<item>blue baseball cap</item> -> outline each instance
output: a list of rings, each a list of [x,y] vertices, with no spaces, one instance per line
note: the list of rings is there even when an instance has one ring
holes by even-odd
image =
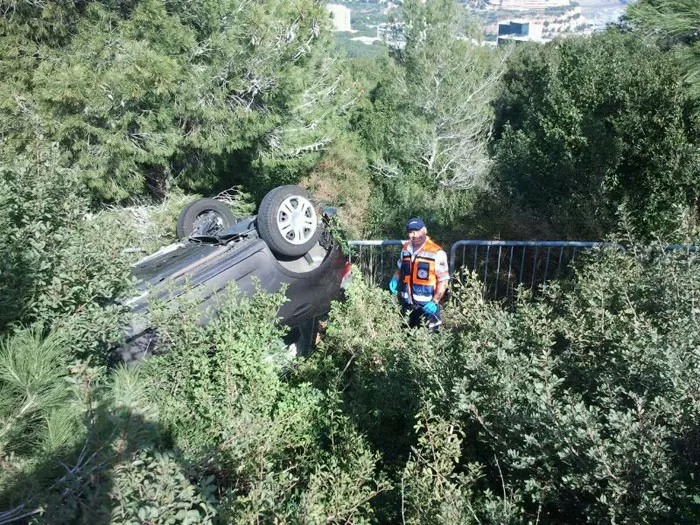
[[[417,218],[412,218],[407,221],[406,226],[406,230],[409,231],[415,230],[419,230],[425,227],[424,223],[421,219]]]

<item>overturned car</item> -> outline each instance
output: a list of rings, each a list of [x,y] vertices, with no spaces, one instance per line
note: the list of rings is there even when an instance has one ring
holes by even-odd
[[[290,327],[289,344],[300,355],[307,353],[313,344],[319,319],[329,312],[331,301],[340,298],[350,276],[350,264],[331,234],[329,222],[335,210],[329,208],[319,210],[306,191],[296,186],[288,185],[274,188],[262,200],[257,215],[235,219],[226,204],[212,199],[201,199],[190,204],[181,213],[178,220],[177,231],[180,242],[164,247],[133,265],[132,272],[138,282],[138,295],[127,302],[133,313],[125,344],[117,350],[117,357],[128,363],[151,355],[157,347],[157,335],[148,322],[148,313],[152,304],[186,298],[198,304],[202,313],[201,322],[206,322],[209,314],[215,310],[222,291],[235,281],[237,293],[252,295],[259,288],[273,292],[279,291],[286,285],[287,300],[279,310],[280,321]]]

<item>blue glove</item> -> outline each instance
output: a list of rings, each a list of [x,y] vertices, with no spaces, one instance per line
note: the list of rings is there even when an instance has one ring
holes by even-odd
[[[434,301],[430,301],[423,305],[423,311],[428,314],[435,314],[438,310],[438,306]]]
[[[394,275],[389,284],[389,290],[390,290],[392,294],[396,295],[398,292],[398,285],[399,281],[398,276]]]

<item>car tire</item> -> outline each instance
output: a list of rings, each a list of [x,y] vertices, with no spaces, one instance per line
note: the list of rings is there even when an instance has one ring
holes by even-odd
[[[315,203],[311,199],[307,191],[295,185],[284,185],[276,188],[267,193],[260,205],[257,217],[257,227],[259,235],[268,245],[272,252],[279,256],[290,257],[296,257],[304,255],[316,244],[321,230],[318,224],[318,216]]]
[[[205,198],[196,200],[187,205],[181,212],[177,220],[176,233],[178,239],[181,240],[187,238],[194,231],[197,221],[209,213],[214,214],[216,219],[220,224],[220,229],[224,229],[236,223],[235,218],[229,206],[225,203],[214,199]]]

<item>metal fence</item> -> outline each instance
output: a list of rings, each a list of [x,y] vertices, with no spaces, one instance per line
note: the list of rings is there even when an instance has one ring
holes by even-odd
[[[531,290],[546,289],[547,283],[554,280],[571,278],[573,274],[573,264],[579,252],[598,247],[610,247],[623,248],[611,243],[571,241],[500,241],[462,240],[453,244],[450,251],[450,268],[452,273],[468,270],[476,273],[481,278],[484,297],[497,298],[512,296],[515,289],[520,285]]]
[[[348,243],[353,248],[350,257],[350,261],[360,267],[363,274],[370,282],[380,286],[386,286],[397,268],[397,263],[403,243],[407,241],[397,240],[352,240]]]
[[[533,291],[546,288],[547,284],[553,280],[570,278],[573,274],[573,264],[578,254],[583,251],[598,247],[614,247],[620,250],[625,250],[622,246],[613,243],[568,241],[513,241],[461,240],[454,243],[449,249],[449,262],[451,275],[465,271],[474,272],[478,275],[482,283],[484,296],[488,298],[500,298],[512,296],[515,289],[521,285]],[[401,247],[407,240],[353,240],[348,243],[354,248],[350,261],[359,266],[365,277],[378,286],[386,287],[396,269]],[[666,250],[697,253],[697,246],[674,244],[666,246]]]
[[[572,264],[580,251],[602,246],[613,246],[609,243],[566,241],[508,241],[462,240],[453,244],[449,252],[450,271],[453,275],[457,272],[472,271],[477,274],[482,282],[484,296],[490,298],[499,298],[511,296],[519,284],[531,289],[546,288],[548,281],[571,277],[573,271]],[[358,265],[365,276],[372,282],[380,286],[386,286],[395,271],[402,244],[407,241],[395,240],[356,240],[349,243],[355,248],[351,258],[352,262]]]

